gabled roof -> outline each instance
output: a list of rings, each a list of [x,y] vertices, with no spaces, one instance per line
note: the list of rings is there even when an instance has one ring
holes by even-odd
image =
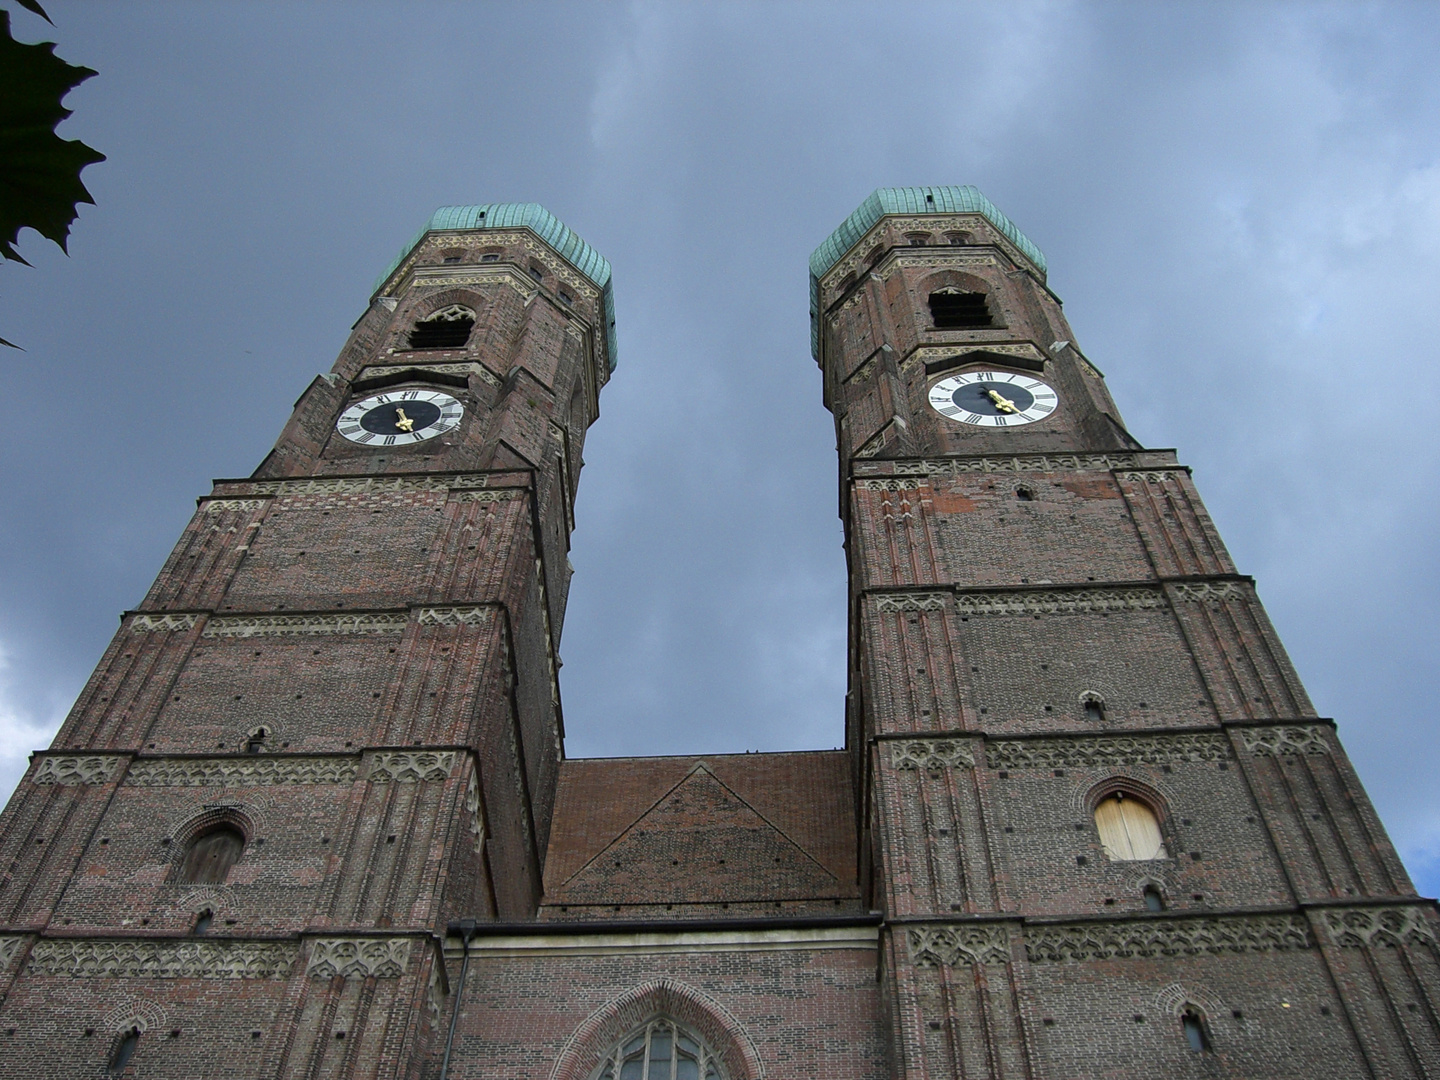
[[[1016,246],[1044,274],[1047,269],[1044,254],[986,196],[973,186],[955,186],[878,188],[811,254],[810,261],[812,332],[812,354],[818,358],[819,337],[818,280],[827,272],[882,218],[889,215],[908,215],[974,213],[982,215]]]
[[[424,238],[431,232],[529,228],[602,291],[608,361],[611,372],[616,366],[615,318],[610,265],[599,253],[539,203],[500,203],[441,207],[432,214],[426,224],[405,247],[376,281],[374,288],[377,292]]]

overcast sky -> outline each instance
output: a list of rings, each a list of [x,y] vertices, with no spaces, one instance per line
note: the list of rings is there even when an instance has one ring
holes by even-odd
[[[54,732],[127,608],[137,605],[212,477],[246,476],[267,452],[308,380],[331,365],[379,273],[438,204],[538,200],[599,249],[614,265],[620,363],[586,447],[561,674],[569,756],[827,748],[843,742],[845,584],[831,423],[808,347],[807,256],[875,186],[975,183],[1044,251],[1080,344],[1105,373],[1133,434],[1148,446],[1179,448],[1243,572],[1251,574],[1322,715],[1330,715],[1423,892],[1440,892],[1440,796],[1433,682],[1437,666],[1437,294],[1440,290],[1440,5],[1180,3],[786,4],[85,4],[49,0],[56,29],[17,9],[11,18],[20,40],[59,40],[58,55],[101,72],[67,99],[76,115],[60,129],[109,155],[84,175],[98,205],[83,208],[67,258],[32,232],[21,239],[34,268],[0,266],[0,333],[27,351],[0,355],[5,398],[0,500],[0,795]]]

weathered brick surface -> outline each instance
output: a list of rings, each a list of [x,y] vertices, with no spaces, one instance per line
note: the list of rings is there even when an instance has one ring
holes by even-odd
[[[678,919],[854,912],[858,906],[848,769],[843,752],[725,756],[713,758],[603,759],[566,762],[547,867],[544,917],[552,919],[657,917]]]
[[[852,599],[845,751],[563,761],[556,650],[569,584],[568,548],[584,438],[609,371],[602,293],[524,228],[431,234],[417,246],[356,326],[333,369],[304,391],[274,450],[250,479],[216,482],[137,610],[128,614],[49,752],[37,754],[0,821],[0,1044],[15,1076],[96,1076],[129,1026],[142,1028],[134,1075],[435,1078],[454,1018],[454,1078],[588,1080],[605,1052],[661,1014],[709,1045],[728,1080],[773,1076],[880,1077],[1424,1076],[1440,1073],[1440,917],[1414,891],[1328,721],[1318,719],[1248,579],[1239,575],[1182,464],[1134,443],[1035,265],[979,214],[884,217],[819,282],[824,403],[835,413]],[[1005,430],[956,425],[927,405],[933,380],[964,369],[1042,371],[1061,403],[1047,420]],[[370,449],[337,436],[334,419],[353,400],[404,384],[444,387],[466,406],[459,428],[413,448]],[[1114,791],[1149,805],[1162,831],[1164,858],[1116,860],[1101,845],[1094,808]],[[192,838],[223,820],[247,841],[223,884],[181,884],[176,873]],[[926,300],[937,287],[986,292],[991,328],[936,330]],[[457,303],[476,313],[463,348],[411,350],[414,322]],[[1210,1048],[1192,1050],[1180,1020],[1201,1015]]]
[[[897,1075],[934,1076],[1304,1076],[1326,1067],[1346,1075],[1429,1075],[1440,1040],[1432,905],[1405,907],[1414,892],[1328,724],[1314,723],[1314,711],[1248,580],[1239,576],[1185,469],[1167,452],[1142,450],[1125,432],[1099,373],[1084,359],[1043,276],[976,214],[884,218],[819,282],[820,360],[840,448],[853,609],[847,738],[862,792],[862,880],[869,904],[904,922],[887,934],[885,982]],[[927,406],[928,387],[945,373],[989,369],[1039,371],[1061,398],[1052,416],[1002,430],[954,423]],[[1100,844],[1093,807],[1115,789],[1147,802],[1159,817],[1166,858],[1113,862]],[[929,325],[928,293],[943,287],[986,293],[992,328],[944,332]],[[1379,905],[1349,916],[1366,944],[1334,947],[1329,905],[1363,900]],[[1191,1051],[1178,1019],[1187,1006],[1204,1014],[1212,1049]],[[1162,895],[1163,915],[1146,910],[1145,887]],[[1071,932],[1045,920],[1095,920]],[[1290,926],[1278,947],[1265,927]]]
[[[876,984],[875,950],[708,951],[683,949],[622,951],[611,955],[586,955],[578,947],[540,958],[473,956],[451,1066],[456,1077],[549,1076],[559,1061],[567,1078],[582,1080],[615,1043],[662,1008],[688,1026],[701,1031],[716,1052],[756,1063],[770,1076],[820,1076],[869,1080],[889,1075]],[[450,956],[450,969],[456,970],[458,957]]]
[[[399,281],[395,303],[376,302],[355,329],[333,371],[305,390],[275,449],[250,480],[222,481],[198,509],[138,610],[128,614],[48,755],[38,755],[0,821],[0,961],[6,961],[0,1028],[32,1076],[95,1075],[141,1002],[145,1032],[131,1068],[146,1075],[398,1076],[426,1057],[446,987],[426,946],[451,918],[527,919],[535,915],[561,752],[555,649],[570,574],[565,560],[580,453],[609,369],[597,339],[600,294],[524,230],[506,233],[497,248],[462,241],[470,284],[435,280],[441,249],[427,240]],[[432,442],[378,451],[337,436],[338,412],[379,387],[409,384],[445,388],[467,407],[461,426]],[[401,970],[311,974],[318,934],[409,935],[411,962]],[[192,835],[221,819],[243,832],[246,848],[221,885],[180,884],[175,873]],[[465,349],[415,352],[407,344],[415,320],[456,302],[477,312],[477,328]],[[235,957],[269,956],[277,948],[294,955],[286,973],[236,967]],[[190,932],[202,910],[214,917],[203,937]],[[54,970],[56,955],[80,959]]]

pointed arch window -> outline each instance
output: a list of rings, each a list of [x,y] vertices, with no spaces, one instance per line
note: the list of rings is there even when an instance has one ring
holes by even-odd
[[[196,837],[186,852],[178,874],[178,880],[185,883],[220,884],[226,880],[231,869],[243,853],[245,842],[243,834],[233,825],[223,824]]]
[[[1094,815],[1101,842],[1108,857],[1113,861],[1138,861],[1168,858],[1156,813],[1147,803],[1124,792],[1117,792],[1107,796],[1096,805]]]
[[[112,1075],[124,1072],[138,1045],[141,1033],[139,1027],[132,1027],[120,1035],[112,1049],[111,1055],[107,1065],[107,1071]]]
[[[727,1080],[718,1058],[697,1034],[662,1015],[653,1019],[617,1044],[590,1076],[590,1080]]]
[[[1181,1026],[1190,1050],[1197,1053],[1203,1053],[1211,1050],[1211,1044],[1202,1013],[1195,1007],[1189,1006],[1181,1013]]]

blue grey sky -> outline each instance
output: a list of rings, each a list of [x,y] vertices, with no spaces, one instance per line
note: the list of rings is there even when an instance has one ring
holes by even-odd
[[[586,447],[561,674],[569,756],[821,748],[842,743],[845,590],[832,429],[808,347],[806,257],[875,186],[975,183],[1043,249],[1080,344],[1105,372],[1132,432],[1147,445],[1179,448],[1243,572],[1251,573],[1322,714],[1331,715],[1422,892],[1440,892],[1440,809],[1432,680],[1437,662],[1436,497],[1440,391],[1433,317],[1440,285],[1440,6],[1425,4],[1110,3],[662,4],[87,4],[49,0],[55,30],[20,10],[11,17],[20,40],[59,40],[58,54],[101,72],[67,99],[76,115],[60,129],[109,155],[84,175],[98,205],[82,209],[67,258],[31,232],[21,242],[34,267],[0,266],[0,333],[27,351],[0,355],[5,407],[0,529],[0,794],[12,789],[30,751],[47,743],[127,608],[138,603],[211,478],[248,475],[272,444],[302,388],[332,363],[378,274],[439,204],[538,200],[613,263],[621,361]]]

